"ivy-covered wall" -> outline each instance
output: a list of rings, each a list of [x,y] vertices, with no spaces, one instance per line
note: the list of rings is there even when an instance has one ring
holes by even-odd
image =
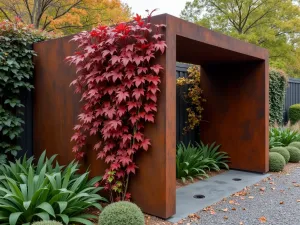
[[[271,69],[269,75],[270,76],[269,83],[269,107],[270,105],[269,112],[269,119],[270,125],[271,125],[277,122],[278,123],[282,123],[283,117],[285,94],[288,82],[288,78],[286,74],[283,72],[279,70],[273,69]]]
[[[31,82],[33,75],[33,64],[32,59],[35,54],[31,47],[32,43],[44,40],[48,37],[48,34],[34,29],[30,25],[26,25],[19,21],[12,22],[6,21],[2,21],[0,24],[0,163],[5,161],[8,155],[15,157],[21,148],[17,143],[17,141],[23,131],[22,125],[24,122],[21,117],[19,109],[25,106],[21,102],[21,93],[24,93],[24,90],[30,90],[34,87]]]

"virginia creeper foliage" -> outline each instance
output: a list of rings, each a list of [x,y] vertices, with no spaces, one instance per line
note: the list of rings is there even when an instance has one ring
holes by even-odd
[[[132,23],[121,23],[114,27],[100,26],[89,32],[83,32],[73,37],[73,41],[79,42],[79,51],[73,56],[66,58],[70,63],[76,65],[78,77],[70,84],[75,86],[75,92],[81,94],[83,105],[78,124],[74,127],[75,133],[70,140],[75,142],[73,151],[78,159],[84,157],[86,141],[89,136],[98,135],[100,141],[93,147],[98,153],[98,159],[104,160],[109,166],[104,175],[105,188],[111,191],[111,200],[129,200],[131,195],[127,191],[129,176],[136,173],[137,166],[134,160],[135,153],[142,150],[147,151],[152,142],[144,135],[144,127],[147,122],[154,123],[157,110],[157,100],[159,89],[161,65],[154,63],[154,59],[160,54],[164,53],[166,46],[161,29],[165,28],[165,24],[152,25],[150,21],[152,12],[144,21],[140,15],[136,15]]]

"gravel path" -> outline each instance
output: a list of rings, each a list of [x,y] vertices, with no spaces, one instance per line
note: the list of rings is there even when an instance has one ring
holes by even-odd
[[[278,225],[300,225],[300,168],[298,164],[291,173],[279,174],[274,174],[255,185],[245,189],[242,191],[218,203],[195,214],[192,214],[186,219],[177,223],[178,224],[195,225],[220,225],[224,224],[229,225],[259,225],[263,224]]]

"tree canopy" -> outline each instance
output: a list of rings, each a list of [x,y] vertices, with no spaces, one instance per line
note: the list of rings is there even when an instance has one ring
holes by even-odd
[[[17,17],[27,24],[33,24],[35,28],[50,31],[59,30],[66,34],[78,32],[83,29],[91,29],[92,26],[100,23],[107,25],[113,24],[124,21],[128,21],[131,15],[130,9],[127,4],[122,3],[121,0],[8,0],[0,0],[0,18],[12,21]]]
[[[284,70],[291,76],[300,76],[300,0],[194,0],[186,3],[185,7],[181,13],[181,18],[185,19],[189,21],[206,27],[210,29],[224,33],[228,35],[260,46],[268,49],[270,54],[270,65]]]

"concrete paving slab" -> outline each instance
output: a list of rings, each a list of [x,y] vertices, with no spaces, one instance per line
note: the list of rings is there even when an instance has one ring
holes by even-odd
[[[187,217],[189,214],[194,213],[219,201],[241,190],[247,186],[250,186],[271,175],[269,174],[262,174],[246,172],[234,170],[231,170],[215,176],[202,181],[197,182],[181,188],[177,189],[176,194],[176,214],[167,220],[173,222],[177,222],[182,219]],[[206,198],[194,198],[195,195],[204,195]],[[242,179],[239,181],[234,181],[235,178]]]

